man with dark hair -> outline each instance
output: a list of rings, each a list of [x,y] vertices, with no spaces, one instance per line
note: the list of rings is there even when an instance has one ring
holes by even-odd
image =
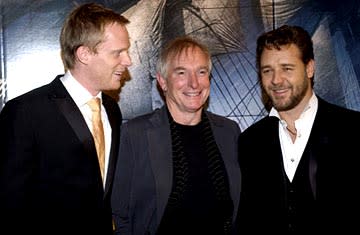
[[[357,223],[360,199],[359,191],[356,187],[360,178],[357,164],[359,155],[358,150],[358,140],[349,134],[349,130],[357,134],[360,130],[360,113],[331,104],[322,99],[315,94],[313,88],[315,69],[315,64],[312,39],[310,35],[302,27],[286,25],[263,34],[257,39],[257,64],[261,85],[265,99],[269,101],[270,109],[269,115],[246,129],[239,137],[239,162],[242,173],[242,188],[238,220],[240,234],[325,234],[329,233],[342,234],[359,233],[359,228]]]

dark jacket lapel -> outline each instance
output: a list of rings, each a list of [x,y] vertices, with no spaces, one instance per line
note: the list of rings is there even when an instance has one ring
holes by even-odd
[[[120,130],[121,125],[122,121],[122,115],[120,111],[120,109],[117,103],[110,97],[103,93],[103,105],[105,108],[109,121],[112,130],[111,145],[109,159],[108,169],[107,176],[105,184],[105,194],[106,196],[111,187],[114,175],[115,167],[117,161],[119,148]]]
[[[96,153],[95,145],[90,131],[80,111],[65,88],[60,80],[61,74],[52,81],[50,85],[51,89],[50,98],[54,100],[55,103],[58,107],[60,111],[64,116],[73,130],[76,134],[80,142],[82,142],[85,148],[84,148],[88,155],[92,155]]]
[[[157,206],[157,221],[161,221],[162,216],[164,212],[167,201],[171,191],[173,173],[172,160],[172,147],[170,129],[166,107],[162,107],[160,110],[156,111],[150,119],[152,126],[147,133],[147,137],[149,142],[149,149],[151,164],[154,173],[155,181],[157,185],[161,185],[161,190],[157,190],[156,194],[158,198],[156,208]],[[161,146],[158,145],[161,143]]]

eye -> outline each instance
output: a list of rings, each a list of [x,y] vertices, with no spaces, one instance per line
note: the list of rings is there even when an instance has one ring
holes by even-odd
[[[178,75],[184,75],[185,73],[185,71],[183,70],[177,70],[176,73]]]
[[[123,54],[128,53],[128,51],[124,49],[120,49],[122,50],[116,50],[112,52],[114,53],[112,53],[114,57],[119,57]]]
[[[199,72],[199,75],[204,76],[208,74],[208,70],[206,69],[203,69],[199,70],[198,74]]]
[[[262,74],[266,74],[270,72],[271,70],[268,68],[264,69],[262,69]]]

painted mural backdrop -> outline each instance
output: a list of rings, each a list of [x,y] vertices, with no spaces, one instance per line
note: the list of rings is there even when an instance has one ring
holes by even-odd
[[[266,115],[267,111],[261,101],[261,94],[255,66],[255,56],[256,38],[263,32],[283,24],[300,25],[310,32],[314,42],[316,56],[315,90],[319,96],[333,103],[356,110],[360,110],[360,5],[359,0],[186,0],[102,0],[97,2],[107,6],[125,15],[131,22],[128,27],[132,42],[131,52],[133,64],[129,71],[129,77],[120,91],[111,92],[119,101],[125,120],[149,112],[163,104],[156,87],[155,66],[159,48],[170,39],[180,35],[188,35],[198,38],[209,46],[214,64],[212,74],[212,84],[208,110],[228,117],[236,121],[242,130]],[[75,5],[90,1],[46,0],[0,0],[0,109],[10,99],[53,80],[56,75],[64,72],[60,58],[59,43],[59,32],[65,16]]]

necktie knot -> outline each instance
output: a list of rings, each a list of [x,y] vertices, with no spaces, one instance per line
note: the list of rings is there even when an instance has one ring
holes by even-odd
[[[92,98],[91,100],[87,102],[87,103],[92,111],[95,112],[99,112],[100,110],[101,105],[101,101],[100,98]]]

